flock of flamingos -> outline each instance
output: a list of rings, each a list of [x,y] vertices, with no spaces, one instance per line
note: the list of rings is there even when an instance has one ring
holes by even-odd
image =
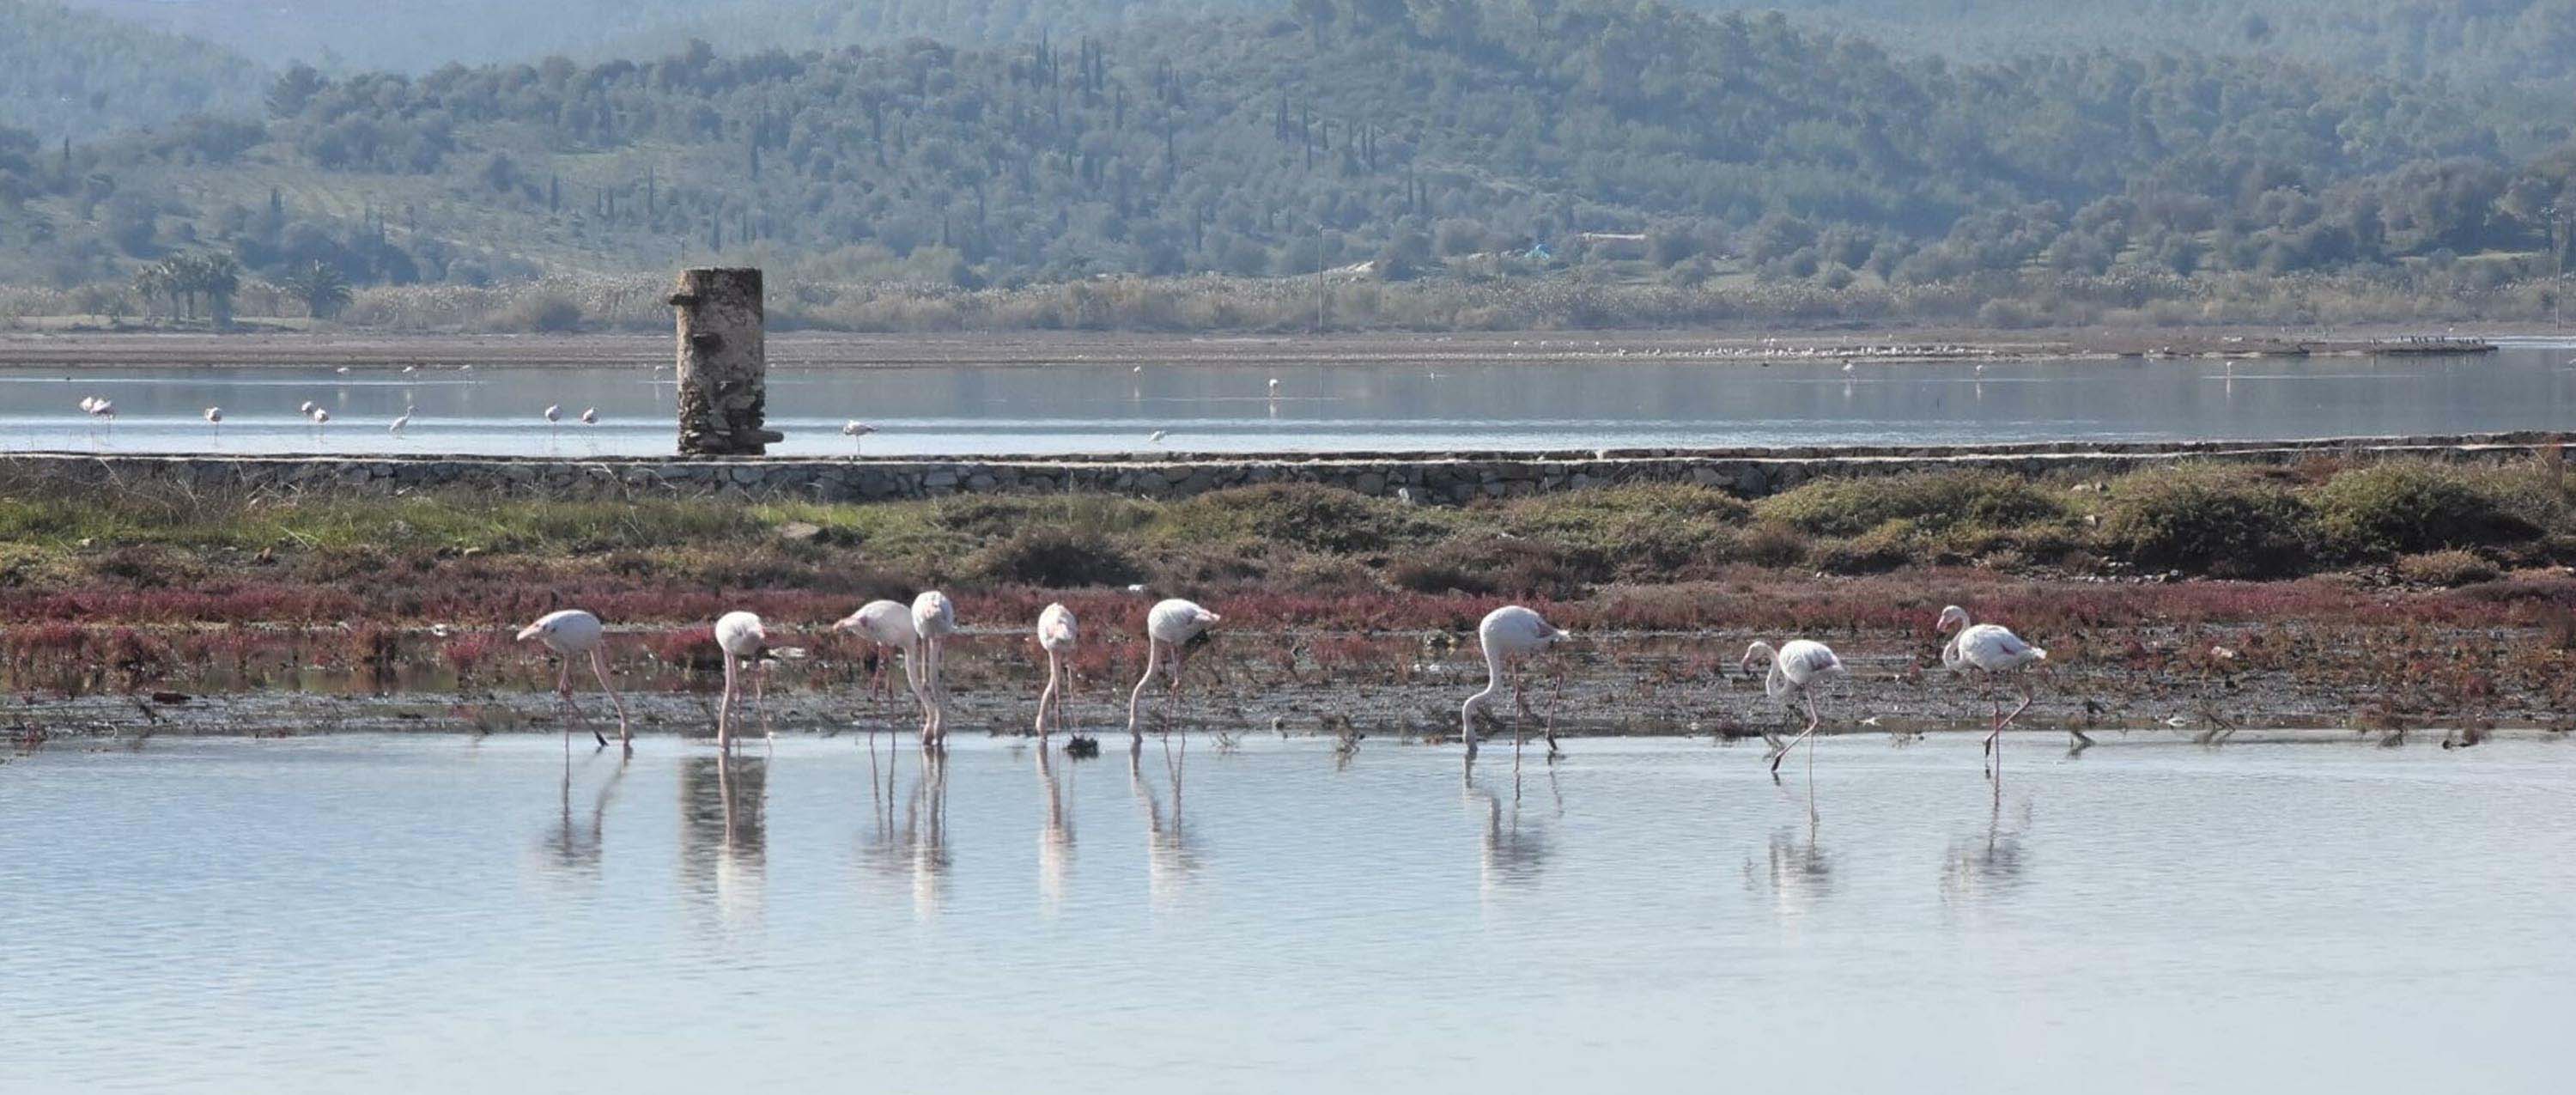
[[[875,644],[880,654],[901,651],[906,682],[922,712],[921,741],[933,750],[944,745],[946,696],[939,674],[945,641],[959,630],[952,602],[943,592],[923,591],[909,606],[893,600],[875,600],[830,626]],[[2020,701],[2008,714],[1996,700],[1984,754],[1998,761],[1997,738],[2033,701],[2024,669],[2047,659],[2047,654],[2000,625],[1975,623],[1962,607],[1944,607],[1936,625],[1949,638],[1942,649],[1942,663],[1954,673],[2012,678]],[[1478,719],[1509,684],[1516,704],[1527,709],[1518,671],[1526,660],[1570,636],[1528,607],[1512,605],[1493,610],[1479,623],[1478,638],[1490,678],[1484,688],[1466,698],[1461,709],[1461,733],[1471,764],[1478,749]],[[1775,648],[1766,642],[1751,643],[1740,663],[1747,672],[1767,660],[1766,693],[1775,700],[1803,702],[1808,719],[1802,731],[1786,739],[1765,731],[1772,771],[1799,741],[1808,742],[1810,766],[1818,717],[1815,692],[1847,670],[1830,647],[1798,638]],[[566,726],[588,725],[572,695],[573,663],[585,658],[618,712],[621,743],[632,746],[627,713],[608,676],[603,623],[591,612],[567,608],[544,615],[517,634],[519,641],[535,640],[561,659],[556,691],[573,718]],[[1132,739],[1141,743],[1140,703],[1158,671],[1168,676],[1170,703],[1178,703],[1183,670],[1192,644],[1223,617],[1188,600],[1173,598],[1154,604],[1147,617],[1148,654],[1144,672],[1129,695],[1128,726]],[[736,610],[717,619],[713,634],[723,656],[723,695],[717,712],[718,747],[729,748],[746,665],[754,675],[752,704],[760,705],[766,682],[767,633],[758,614]],[[1043,745],[1051,725],[1060,726],[1063,664],[1080,639],[1075,615],[1061,604],[1050,604],[1037,618],[1036,637],[1048,660],[1034,730]],[[593,727],[593,735],[604,748],[606,737]]]

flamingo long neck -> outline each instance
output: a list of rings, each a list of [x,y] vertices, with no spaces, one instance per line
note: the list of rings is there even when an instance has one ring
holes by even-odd
[[[1159,667],[1162,643],[1148,636],[1148,659],[1141,676],[1130,697],[1129,728],[1132,736],[1139,734],[1139,719],[1141,695]]]

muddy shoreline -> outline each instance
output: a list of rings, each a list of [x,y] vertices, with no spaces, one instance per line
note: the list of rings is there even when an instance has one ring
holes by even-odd
[[[2474,339],[2425,340],[2407,329],[2341,331],[2313,336],[2284,335],[2276,330],[2007,332],[1932,329],[1882,331],[1563,331],[1437,334],[1212,335],[1115,332],[980,332],[933,334],[872,334],[780,330],[767,337],[772,365],[783,368],[1031,367],[1088,363],[1244,367],[1415,364],[1676,361],[1747,364],[1827,360],[1882,365],[1951,361],[2360,355],[2379,353],[2480,352],[2494,347]],[[502,335],[249,331],[221,335],[203,332],[0,332],[0,366],[312,367],[321,365],[454,367],[468,364],[565,367],[662,366],[672,358],[671,336],[660,332]]]
[[[2507,673],[2481,679],[2465,698],[2384,668],[2449,645],[2541,643],[2538,632],[2381,626],[2295,636],[2301,629],[2240,625],[2093,631],[2071,658],[2032,676],[2036,700],[2013,728],[2023,732],[2083,731],[2100,743],[2142,738],[2207,744],[2277,738],[2464,744],[2494,733],[2558,736],[2576,728],[2548,687]],[[22,680],[0,723],[0,738],[131,740],[157,735],[278,736],[336,732],[563,733],[567,728],[544,661],[528,655],[476,685],[372,686],[359,671],[304,687],[209,688],[189,675],[92,691],[35,689]],[[1287,640],[1276,634],[1240,633],[1194,664],[1177,722],[1157,718],[1158,690],[1145,699],[1147,736],[1173,726],[1195,734],[1342,738],[1404,744],[1455,743],[1460,701],[1483,685],[1483,666],[1462,646],[1398,665],[1325,666],[1253,655]],[[1680,736],[1732,741],[1797,728],[1798,716],[1764,696],[1760,674],[1742,672],[1732,660],[1754,633],[1617,634],[1586,640],[1527,673],[1530,712],[1518,724],[1533,737]],[[1834,639],[1853,672],[1823,696],[1823,735],[1983,733],[1994,701],[2012,704],[2009,684],[1950,676],[1912,635],[1882,633]],[[780,735],[910,734],[919,718],[909,698],[872,695],[862,664],[815,660],[779,664],[769,698],[770,728]],[[1039,676],[1017,634],[969,635],[951,664],[951,734],[961,737],[1028,735]],[[616,670],[637,736],[701,738],[713,735],[716,675],[710,668],[640,665],[629,657]],[[1111,672],[1080,675],[1065,708],[1070,729],[1123,744],[1129,666]],[[575,693],[587,719],[614,737],[616,716],[606,697],[587,684]],[[2235,652],[2253,632],[2273,632],[2266,654]],[[1509,720],[1484,732],[1508,741]],[[2073,740],[2044,733],[2054,750]]]

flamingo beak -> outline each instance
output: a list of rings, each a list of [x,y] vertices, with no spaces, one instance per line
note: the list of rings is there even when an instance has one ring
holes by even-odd
[[[1207,614],[1207,623],[1214,624],[1221,621],[1223,617],[1220,614],[1212,613]]]
[[[519,641],[524,641],[540,637],[544,632],[544,626],[532,624],[518,632],[515,638]]]

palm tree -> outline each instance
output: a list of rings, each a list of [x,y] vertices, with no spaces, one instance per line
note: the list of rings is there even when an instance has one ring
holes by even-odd
[[[352,289],[344,275],[335,267],[325,262],[315,261],[305,267],[295,271],[282,280],[281,286],[307,306],[309,315],[316,319],[328,319],[337,315],[352,300]]]

